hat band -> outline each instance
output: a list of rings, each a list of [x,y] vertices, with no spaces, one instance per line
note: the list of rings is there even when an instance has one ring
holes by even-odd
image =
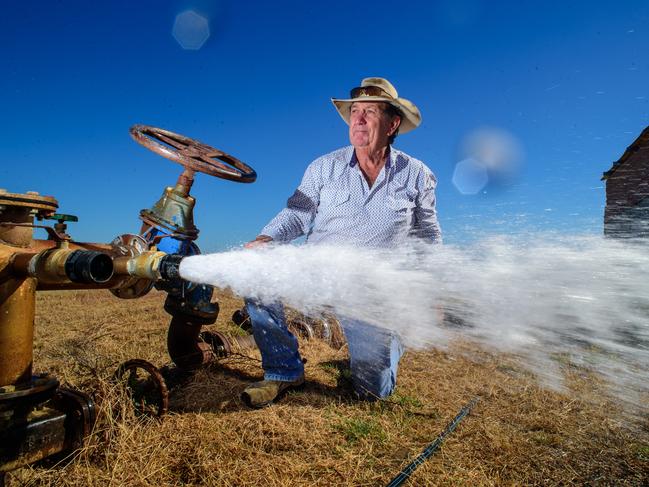
[[[350,94],[352,99],[360,98],[365,97],[386,97],[391,99],[395,99],[392,96],[378,86],[368,86],[364,87],[358,87],[351,90]]]

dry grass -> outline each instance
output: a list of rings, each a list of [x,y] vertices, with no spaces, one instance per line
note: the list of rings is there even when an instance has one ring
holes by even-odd
[[[139,300],[120,301],[103,290],[38,294],[35,370],[54,372],[64,383],[95,393],[101,413],[94,434],[74,460],[61,465],[26,468],[7,475],[7,485],[111,485],[115,486],[204,485],[248,486],[329,485],[367,486],[384,485],[435,437],[464,404],[478,394],[483,399],[444,444],[441,450],[415,472],[408,485],[646,485],[649,481],[649,428],[622,421],[619,409],[606,400],[595,378],[578,369],[566,369],[568,391],[563,394],[542,389],[510,359],[477,351],[460,344],[448,352],[432,351],[408,352],[403,359],[397,392],[389,401],[371,404],[353,401],[345,376],[345,350],[335,351],[318,341],[300,343],[303,356],[307,358],[307,387],[266,410],[248,410],[237,397],[247,381],[261,377],[257,355],[229,358],[209,370],[201,370],[174,387],[171,394],[171,413],[161,422],[136,419],[126,397],[108,381],[120,361],[142,357],[160,366],[170,363],[166,353],[167,316],[162,309],[163,295],[155,292]],[[221,312],[216,327],[221,330],[233,329],[229,318],[242,301],[226,293],[219,293]]]

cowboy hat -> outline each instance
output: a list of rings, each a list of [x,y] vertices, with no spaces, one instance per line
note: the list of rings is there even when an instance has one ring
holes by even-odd
[[[366,102],[377,101],[386,102],[395,107],[401,112],[402,116],[401,124],[399,130],[400,134],[408,132],[420,125],[421,121],[421,115],[419,110],[413,103],[406,99],[398,97],[397,91],[389,81],[383,78],[373,77],[363,79],[360,87],[352,89],[350,95],[350,99],[331,99],[341,117],[349,124],[351,104],[355,102]]]

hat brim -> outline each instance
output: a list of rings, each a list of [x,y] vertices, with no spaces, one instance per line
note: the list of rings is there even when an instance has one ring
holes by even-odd
[[[401,98],[394,99],[385,97],[375,96],[363,96],[362,98],[350,99],[338,99],[332,98],[331,100],[339,114],[348,125],[350,121],[350,111],[351,105],[355,102],[386,102],[399,109],[403,115],[399,129],[399,134],[403,134],[412,131],[420,125],[421,121],[421,115],[418,109],[413,103],[408,100]]]

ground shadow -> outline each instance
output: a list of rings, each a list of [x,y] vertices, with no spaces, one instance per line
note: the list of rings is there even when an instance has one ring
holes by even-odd
[[[261,368],[246,370],[223,361],[192,371],[186,371],[174,366],[166,366],[162,370],[169,392],[169,411],[176,413],[199,412],[230,412],[250,409],[240,400],[240,394],[248,384],[264,379]],[[292,390],[280,398],[278,402],[296,404],[294,405],[306,404],[316,407],[324,407],[332,403],[352,403],[357,401],[358,397],[353,389],[347,360],[334,360],[320,363],[318,365],[333,372],[336,377],[336,385],[332,386],[313,380],[307,380],[299,390]]]

